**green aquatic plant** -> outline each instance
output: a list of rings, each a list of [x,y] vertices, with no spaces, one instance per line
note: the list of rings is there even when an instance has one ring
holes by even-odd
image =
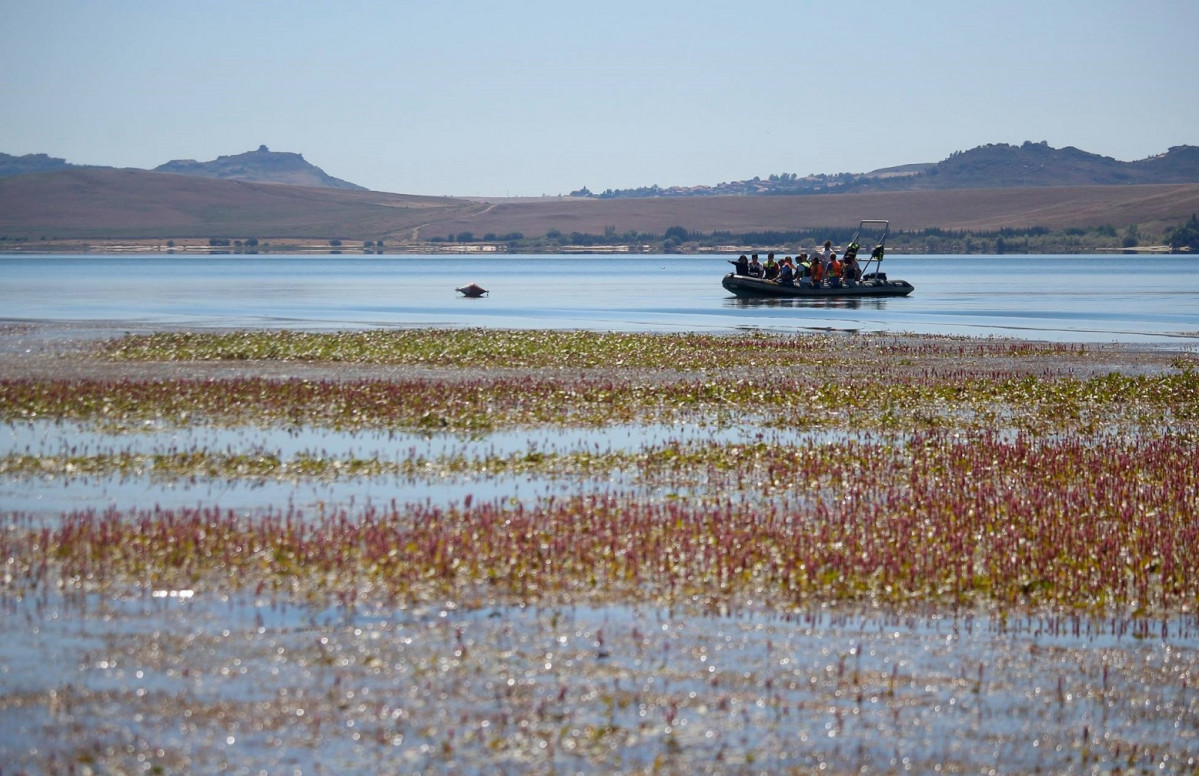
[[[230,480],[340,480],[358,478],[398,477],[414,480],[439,480],[456,475],[529,475],[580,476],[632,469],[654,457],[652,453],[622,453],[582,450],[563,453],[531,450],[500,455],[467,456],[463,453],[425,457],[335,456],[316,453],[300,453],[286,459],[276,452],[259,450],[245,453],[217,452],[198,449],[155,453],[97,452],[78,454],[41,455],[11,453],[0,457],[0,477],[57,477],[65,479],[92,476],[141,476],[160,481],[202,478]]]
[[[812,364],[830,366],[871,359],[1052,356],[1056,358],[1086,355],[1088,349],[1081,345],[1032,343],[993,339],[953,340],[897,338],[886,335],[865,335],[845,342],[824,335],[751,333],[734,334],[656,333],[458,329],[392,329],[325,333],[274,330],[130,335],[101,344],[100,353],[110,359],[165,361],[276,361],[354,363],[474,368],[558,368],[563,369],[620,368],[697,369]]]
[[[430,431],[477,432],[516,426],[593,426],[702,419],[717,424],[751,421],[816,428],[899,430],[908,427],[1011,428],[1048,431],[1118,425],[1155,430],[1193,425],[1199,417],[1199,373],[1189,372],[1134,376],[977,378],[972,376],[917,376],[879,372],[834,380],[804,373],[745,376],[732,372],[655,381],[607,376],[480,376],[476,377],[324,380],[248,378],[150,380],[62,380],[0,379],[0,418],[9,422],[59,418],[130,428],[150,421],[170,425],[306,425],[340,429],[385,428]]]

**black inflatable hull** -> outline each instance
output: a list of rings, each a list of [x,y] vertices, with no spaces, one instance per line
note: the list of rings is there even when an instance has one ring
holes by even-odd
[[[914,286],[903,280],[868,279],[847,285],[830,286],[827,282],[818,286],[806,285],[800,282],[787,286],[772,280],[766,280],[749,276],[740,276],[729,273],[722,280],[723,287],[740,298],[776,298],[780,297],[821,298],[904,297],[914,292]]]

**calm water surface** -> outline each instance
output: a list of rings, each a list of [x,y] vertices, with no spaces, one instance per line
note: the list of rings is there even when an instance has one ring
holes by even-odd
[[[908,299],[739,301],[721,287],[720,279],[730,268],[726,256],[516,256],[480,257],[430,256],[9,256],[0,256],[0,321],[97,322],[117,325],[333,329],[411,326],[462,326],[630,331],[729,331],[747,328],[779,330],[827,329],[1015,337],[1074,342],[1153,342],[1177,345],[1199,340],[1199,259],[1181,256],[892,256],[883,265],[890,277],[910,280],[917,289]],[[491,291],[484,299],[466,299],[453,289],[474,281]]]

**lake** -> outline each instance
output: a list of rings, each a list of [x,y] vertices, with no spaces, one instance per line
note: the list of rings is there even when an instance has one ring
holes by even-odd
[[[884,272],[915,284],[916,291],[907,299],[739,301],[719,285],[731,256],[642,255],[619,257],[586,255],[420,256],[228,256],[0,255],[0,321],[107,323],[115,327],[264,328],[345,329],[422,326],[569,329],[612,331],[732,331],[737,329],[887,331],[948,335],[1003,336],[1067,342],[1129,342],[1183,345],[1199,341],[1199,261],[1187,256],[891,256],[884,263]],[[466,299],[453,289],[474,281],[491,291],[484,299]]]

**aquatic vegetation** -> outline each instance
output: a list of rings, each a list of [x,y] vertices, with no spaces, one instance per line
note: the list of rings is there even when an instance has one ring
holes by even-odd
[[[396,505],[373,535],[409,537],[385,544],[386,564],[354,532],[311,539],[269,518],[222,517],[230,546],[271,547],[271,531],[302,541],[299,547],[273,547],[270,557],[294,559],[262,579],[312,572],[309,542],[340,559],[315,577],[358,580],[397,596],[435,581],[438,595],[458,595],[457,585],[487,583],[491,592],[521,598],[534,589],[567,596],[596,593],[624,599],[683,594],[718,600],[766,590],[782,599],[987,600],[1006,605],[1189,607],[1195,603],[1195,574],[1183,548],[1195,545],[1196,492],[1193,468],[1199,410],[1199,375],[1193,371],[1078,376],[1000,371],[983,375],[920,368],[967,353],[1024,356],[1038,347],[997,341],[874,339],[865,347],[889,350],[894,369],[856,369],[835,380],[810,364],[839,353],[817,338],[500,332],[446,338],[443,332],[401,331],[319,335],[274,332],[126,337],[104,346],[111,357],[365,360],[462,366],[490,352],[511,365],[559,366],[617,362],[623,369],[594,375],[545,373],[316,380],[290,378],[0,380],[0,417],[12,422],[44,418],[84,421],[126,432],[145,424],[365,428],[481,433],[498,428],[688,422],[715,427],[732,422],[853,431],[851,437],[798,444],[669,444],[629,451],[528,452],[471,458],[279,456],[269,451],[8,455],[0,464],[7,476],[77,476],[106,473],[163,478],[237,479],[435,477],[461,474],[609,478],[619,471],[635,492],[597,490],[549,504],[499,501],[472,507]],[[160,537],[139,545],[138,533],[154,537],[163,527],[144,515],[64,515],[59,561],[70,559],[75,540],[89,559],[98,553],[90,533],[131,532],[120,548],[179,544]],[[694,364],[696,356],[706,367],[644,380],[641,366]],[[745,364],[801,364],[798,368],[760,372],[709,366],[730,360]],[[221,569],[240,567],[221,547],[193,547],[188,557],[222,557]],[[172,565],[151,552],[134,567],[162,571]],[[367,526],[376,516],[342,514],[338,526]],[[171,525],[208,516],[161,514]],[[1037,355],[1069,356],[1075,349],[1048,347]],[[88,568],[63,574],[83,579],[96,572]],[[118,556],[102,565],[121,575]]]
[[[799,424],[811,427],[897,430],[928,425],[991,428],[998,423],[1015,428],[1046,431],[1124,425],[1152,430],[1193,424],[1199,417],[1199,372],[1125,376],[1113,374],[1086,378],[1017,376],[917,376],[877,372],[872,376],[847,376],[838,380],[801,373],[748,376],[731,373],[656,381],[603,376],[545,377],[535,375],[449,379],[414,378],[326,380],[246,378],[149,380],[58,380],[0,379],[0,418],[9,422],[49,417],[131,428],[150,420],[175,425],[312,425],[343,429],[383,428],[467,432],[517,426],[600,426],[621,423],[666,423],[695,418],[718,424],[755,418],[765,423]]]
[[[302,480],[400,477],[408,479],[441,479],[458,474],[513,475],[550,474],[557,476],[574,476],[612,472],[619,469],[631,469],[647,455],[593,451],[545,452],[534,450],[473,458],[462,453],[429,457],[417,455],[394,458],[325,455],[314,452],[302,453],[286,458],[273,451],[259,450],[242,453],[199,450],[181,450],[153,453],[110,452],[56,455],[10,454],[0,457],[0,476],[51,476],[65,479],[90,476],[142,476],[158,480],[206,478],[264,480]]]
[[[206,479],[217,486],[188,506],[65,507],[50,514],[0,514],[0,625],[22,630],[20,644],[0,651],[13,683],[0,697],[0,752],[29,772],[221,770],[388,772],[742,772],[983,771],[998,762],[1015,771],[1193,772],[1196,766],[1196,612],[1199,605],[1199,376],[1181,356],[1169,367],[1121,372],[1094,368],[1094,353],[1083,347],[940,338],[830,337],[401,331],[316,335],[272,332],[125,337],[103,346],[104,358],[190,362],[172,378],[0,379],[0,421],[25,428],[0,461],[5,485],[111,478],[179,484]],[[299,501],[261,497],[248,509],[218,504],[231,482],[274,493],[270,480],[350,482],[348,492],[378,494],[400,480],[415,482],[415,500]],[[403,366],[392,374],[315,369],[310,377],[206,377],[197,360]],[[291,443],[287,455],[262,443],[317,428],[346,433],[333,454]],[[520,441],[568,427],[591,429],[544,448]],[[56,422],[65,423],[61,443],[30,442]],[[618,423],[606,449],[583,442]],[[623,431],[657,423],[653,444]],[[487,435],[510,430],[498,452]]]
[[[118,431],[173,425],[375,428],[482,434],[494,428],[687,422],[714,427],[734,423],[852,431],[848,437],[788,445],[671,443],[637,450],[526,451],[498,456],[279,456],[268,450],[6,456],[0,466],[9,477],[116,474],[159,478],[292,479],[518,475],[545,478],[593,478],[581,496],[548,503],[501,500],[472,506],[396,505],[372,535],[408,537],[384,542],[386,563],[352,530],[315,539],[275,518],[226,517],[222,530],[230,547],[273,547],[269,557],[293,559],[262,577],[264,583],[312,571],[309,543],[339,560],[315,576],[340,580],[347,596],[360,575],[391,597],[431,583],[443,597],[475,584],[502,596],[599,594],[626,598],[687,595],[720,601],[766,590],[781,599],[982,600],[1005,605],[1189,607],[1195,603],[1195,574],[1183,548],[1194,546],[1196,495],[1193,467],[1199,411],[1199,373],[1189,371],[1081,376],[998,370],[986,375],[926,367],[969,355],[1069,357],[1076,349],[994,341],[874,338],[850,355],[830,348],[824,338],[774,336],[606,335],[587,332],[490,332],[450,337],[438,331],[388,331],[321,335],[281,332],[126,337],[104,346],[110,357],[362,360],[462,367],[488,355],[552,370],[490,376],[473,370],[453,375],[341,379],[0,379],[0,417],[12,422],[46,418],[88,422]],[[120,548],[147,547],[135,570],[172,567],[150,549],[165,541],[175,558],[178,548],[152,516],[65,514],[57,561],[71,559],[75,541],[87,559],[100,552],[90,534],[130,532]],[[243,564],[220,547],[191,547],[187,566],[202,576],[198,558],[221,557],[223,570]],[[851,357],[860,366],[835,379],[813,363]],[[206,513],[159,513],[170,524],[208,520]],[[620,364],[603,373],[558,372],[567,365]],[[338,526],[368,526],[377,515],[340,515]],[[620,472],[630,491],[605,490],[595,484]],[[668,376],[647,380],[638,369],[672,363]],[[297,548],[272,546],[272,530],[302,542]],[[871,366],[870,349],[889,352],[888,369]],[[728,368],[727,363],[796,367],[763,371]],[[124,567],[118,555],[102,565],[120,577]],[[64,576],[83,579],[98,572],[88,566]]]
[[[134,427],[148,420],[183,426],[196,423],[219,425],[315,425],[339,429],[398,428],[434,431],[484,431],[500,426],[560,423],[582,425],[628,421],[666,391],[647,391],[644,400],[627,405],[619,401],[617,386],[601,379],[577,386],[532,378],[451,381],[403,380],[314,381],[234,378],[213,380],[168,380],[0,381],[0,415],[9,420],[25,420],[48,416],[90,421],[106,425]]]
[[[861,360],[942,357],[1024,357],[1047,354],[1056,358],[1081,357],[1089,351],[1082,345],[1022,342],[1002,339],[902,338],[871,334],[844,341],[813,334],[783,335],[757,332],[741,334],[679,334],[463,329],[393,329],[328,333],[285,331],[241,331],[226,333],[160,333],[128,336],[102,344],[101,351],[105,357],[124,360],[182,361],[246,361],[253,360],[389,364],[473,368],[533,367],[567,369],[609,368],[698,369],[808,364],[831,365]]]
[[[642,474],[700,493],[669,498],[601,491],[527,505],[506,500],[453,506],[413,504],[305,517],[292,511],[245,515],[213,509],[119,513],[87,510],[64,515],[60,526],[7,550],[24,574],[49,574],[52,563],[63,579],[89,586],[107,580],[136,581],[148,575],[159,586],[194,586],[215,575],[208,584],[290,586],[308,579],[324,595],[442,598],[463,601],[688,599],[726,605],[763,594],[784,607],[809,600],[935,601],[1077,608],[1101,612],[1112,606],[1150,611],[1192,611],[1199,596],[1199,472],[1190,463],[1199,451],[1193,438],[1036,441],[929,433],[904,443],[781,449],[746,445],[650,451],[636,464],[658,470]]]

